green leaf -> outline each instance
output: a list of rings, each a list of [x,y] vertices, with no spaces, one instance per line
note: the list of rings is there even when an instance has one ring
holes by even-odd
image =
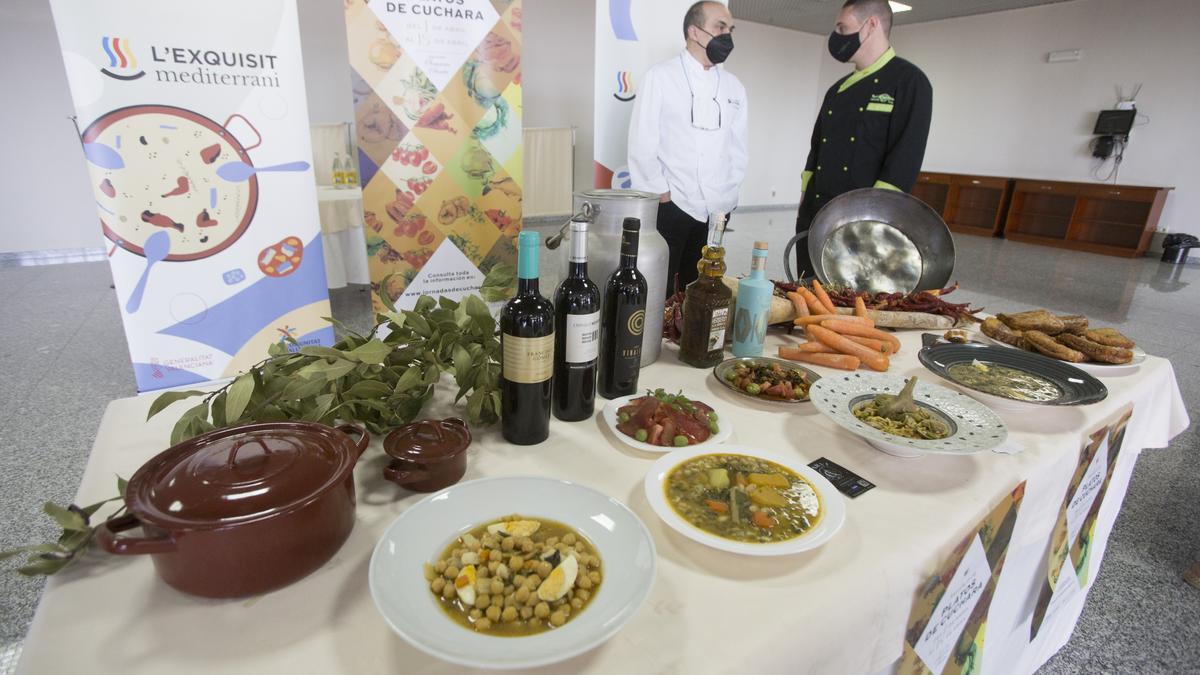
[[[333,348],[315,345],[305,346],[300,349],[299,353],[303,355],[326,358],[340,359],[353,358],[343,352]]]
[[[478,422],[480,420],[482,407],[486,393],[482,391],[475,391],[468,397],[467,406],[468,421]]]
[[[455,378],[456,382],[461,385],[467,381],[471,373],[474,362],[470,352],[465,348],[460,345],[454,345],[453,350],[453,359]]]
[[[288,383],[281,394],[281,398],[289,401],[303,399],[316,395],[322,391],[329,383],[322,377],[313,377],[311,378],[295,378]]]
[[[405,392],[421,384],[422,380],[422,372],[419,367],[414,366],[407,369],[400,377],[395,387],[395,392]]]
[[[29,545],[3,551],[0,551],[0,561],[23,553],[65,553],[64,548],[56,544],[46,543],[48,544]]]
[[[289,351],[283,342],[276,341],[270,344],[267,351],[268,355],[274,357],[284,355],[289,353]]]
[[[377,339],[372,339],[349,353],[347,357],[366,363],[373,364],[383,364],[389,355],[394,351],[394,347],[383,342]]]
[[[74,559],[71,557],[49,559],[41,558],[18,569],[18,573],[27,576],[48,576],[57,573]]]
[[[235,420],[226,420],[226,403],[228,399],[228,389],[214,398],[210,405],[210,409],[213,422],[215,426],[224,427]]]
[[[172,391],[164,393],[157,397],[151,405],[146,418],[148,420],[153,417],[171,404],[184,399],[205,394],[207,392],[192,390],[187,391]]]
[[[423,383],[427,386],[436,385],[441,377],[441,373],[440,369],[436,363],[430,363],[425,366],[423,376]]]
[[[195,422],[199,420],[207,417],[209,405],[207,401],[187,410],[180,418],[174,427],[171,434],[170,443],[173,446],[197,434],[197,432],[192,431]]]
[[[58,542],[60,546],[69,551],[74,551],[80,548],[91,540],[93,533],[93,529],[87,528],[83,530],[78,530],[64,531]]]
[[[414,315],[418,316],[433,310],[437,303],[435,299],[429,296],[420,296],[414,305],[414,309],[406,313],[411,319]]]
[[[118,475],[117,480],[118,492],[122,497],[126,494],[128,485],[128,481],[124,479]]]
[[[500,263],[495,265],[489,270],[481,287],[481,291],[492,289],[501,289],[506,290],[515,284],[516,270],[511,264],[505,263]]]
[[[335,327],[335,330],[344,337],[364,338],[364,336],[345,325],[344,323],[332,317],[321,317]]]
[[[377,380],[370,380],[369,379],[359,381],[345,391],[345,396],[354,399],[381,399],[389,397],[394,391],[393,387]]]
[[[112,498],[84,507],[80,509],[88,519],[93,515],[104,505],[113,501],[123,500],[124,491],[121,484],[123,480],[118,477],[118,488],[121,489],[121,496]]]
[[[504,301],[510,298],[512,296],[510,289],[481,288],[480,295],[485,302],[497,302]]]
[[[224,417],[230,422],[234,422],[240,419],[250,400],[255,388],[253,376],[248,373],[244,373],[236,378],[227,392],[228,396],[225,402]]]
[[[304,421],[316,422],[322,419],[329,412],[335,398],[334,393],[318,395],[315,400],[315,406],[302,417]]]
[[[65,530],[71,530],[75,531],[88,529],[88,525],[84,517],[77,512],[73,511],[50,502],[46,502],[43,507],[43,511],[54,519]]]

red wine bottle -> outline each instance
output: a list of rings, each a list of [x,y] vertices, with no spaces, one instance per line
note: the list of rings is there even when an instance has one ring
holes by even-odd
[[[518,284],[516,296],[507,302],[500,314],[502,365],[501,388],[501,416],[503,437],[512,444],[531,445],[547,440],[549,432],[555,342],[554,331],[554,309],[552,303],[540,294],[538,270],[539,236],[537,232],[527,231],[519,235]]]
[[[609,399],[630,395],[636,392],[640,366],[642,338],[644,329],[648,290],[647,279],[636,268],[640,228],[640,220],[636,218],[624,218],[619,266],[607,280],[601,322],[600,365],[598,391],[602,397]]]
[[[563,421],[579,421],[589,418],[593,414],[598,359],[601,298],[599,288],[589,278],[587,272],[587,220],[573,220],[570,224],[570,251],[568,277],[559,284],[554,296],[555,316],[555,352],[553,410],[554,416]]]

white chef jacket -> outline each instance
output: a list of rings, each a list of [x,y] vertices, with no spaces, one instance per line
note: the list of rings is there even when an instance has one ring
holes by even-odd
[[[745,89],[739,79],[719,65],[706,69],[685,49],[681,54],[649,68],[639,89],[632,116],[628,144],[628,164],[633,189],[659,194],[669,192],[674,203],[695,219],[706,222],[710,213],[729,213],[736,207],[740,188],[745,176],[748,159],[747,125],[748,105]]]

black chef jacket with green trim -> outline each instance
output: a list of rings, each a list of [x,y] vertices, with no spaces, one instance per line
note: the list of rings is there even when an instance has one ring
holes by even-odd
[[[871,67],[851,73],[835,83],[827,92],[814,128],[804,175],[804,210],[813,215],[832,198],[850,190],[872,186],[909,192],[915,184],[922,164],[931,121],[932,87],[924,73],[910,62],[899,57],[890,48]]]

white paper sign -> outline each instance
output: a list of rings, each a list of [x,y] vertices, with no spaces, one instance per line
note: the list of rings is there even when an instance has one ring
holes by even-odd
[[[1086,517],[1104,484],[1107,473],[1108,446],[1106,440],[1099,448],[1089,466],[1078,488],[1068,504],[1067,512],[1068,546],[1076,541]]]
[[[914,647],[914,651],[933,673],[941,673],[954,650],[972,612],[986,588],[992,573],[981,541],[976,534],[932,615],[928,624]]]
[[[376,0],[369,5],[378,18],[404,47],[404,51],[426,75],[438,90],[442,90],[500,18],[489,0]]]
[[[1063,557],[1064,559],[1057,579],[1057,583],[1045,613],[1042,623],[1043,627],[1051,624],[1054,619],[1063,608],[1072,604],[1081,594],[1080,585],[1069,555]]]
[[[460,301],[468,295],[477,293],[485,278],[479,270],[448,237],[443,240],[436,251],[424,265],[416,278],[406,288],[395,304],[400,309],[411,310],[421,295],[427,295],[435,298],[443,296],[451,300]]]

